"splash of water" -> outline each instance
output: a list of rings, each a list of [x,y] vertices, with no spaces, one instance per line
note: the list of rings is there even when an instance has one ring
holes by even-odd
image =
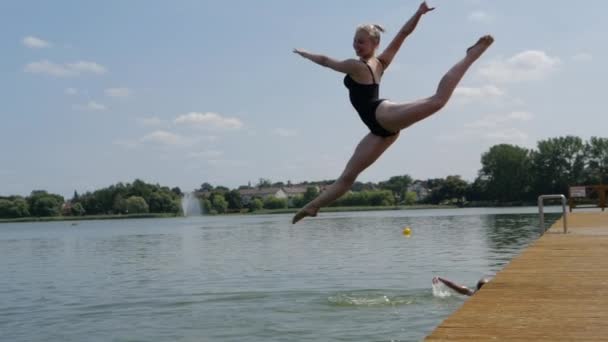
[[[415,301],[414,296],[410,295],[405,296],[403,295],[387,295],[380,293],[341,293],[328,297],[327,299],[330,304],[341,306],[370,306],[403,305],[413,304]]]
[[[432,284],[432,289],[433,295],[434,297],[443,298],[449,297],[453,294],[451,292],[444,284],[440,283],[435,283],[437,284]]]
[[[184,194],[183,198],[181,203],[184,216],[198,216],[202,215],[201,205],[200,201],[193,192],[189,192]]]

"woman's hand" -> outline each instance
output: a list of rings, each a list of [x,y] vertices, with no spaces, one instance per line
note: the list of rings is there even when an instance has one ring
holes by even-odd
[[[435,9],[434,7],[428,7],[428,6],[425,0],[419,7],[418,12],[421,14],[426,14],[426,13],[431,11]]]
[[[299,49],[294,49],[293,52],[294,53],[299,55],[303,57],[305,57],[306,51]]]

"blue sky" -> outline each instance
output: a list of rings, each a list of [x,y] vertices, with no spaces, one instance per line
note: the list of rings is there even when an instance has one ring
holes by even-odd
[[[351,42],[355,27],[362,23],[379,23],[386,27],[382,48],[419,6],[417,1],[312,0],[299,2],[272,0],[252,1],[0,1],[0,60],[2,104],[0,108],[0,195],[26,194],[41,188],[65,196],[136,179],[192,190],[204,182],[233,187],[263,178],[294,182],[337,178],[366,129],[350,105],[339,74],[302,59],[291,52],[296,47],[342,59],[354,57]],[[528,1],[436,0],[428,3],[438,8],[424,17],[383,78],[381,96],[396,101],[409,101],[432,94],[440,78],[482,34],[492,33],[497,41],[465,77],[448,106],[434,116],[407,129],[385,155],[358,178],[362,181],[379,181],[404,173],[422,179],[458,174],[472,181],[479,171],[481,154],[494,144],[507,143],[533,148],[538,140],[572,134],[583,138],[606,136],[605,93],[606,64],[605,19],[608,3],[598,0],[580,4],[570,1]]]

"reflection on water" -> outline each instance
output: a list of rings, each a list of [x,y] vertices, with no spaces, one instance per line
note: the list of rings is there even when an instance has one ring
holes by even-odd
[[[0,328],[3,340],[12,341],[116,341],[139,340],[227,341],[238,340],[259,341],[361,341],[420,340],[467,299],[431,286],[432,276],[442,276],[472,287],[480,277],[497,272],[514,256],[538,236],[536,208],[495,209],[424,210],[322,214],[292,226],[289,215],[179,218],[158,220],[84,221],[77,226],[61,222],[0,225]],[[412,227],[410,238],[401,234],[404,226]]]

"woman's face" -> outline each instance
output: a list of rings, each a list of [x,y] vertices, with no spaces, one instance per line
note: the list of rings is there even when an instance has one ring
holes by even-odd
[[[358,30],[355,35],[353,42],[353,47],[356,53],[356,55],[363,58],[367,58],[373,56],[377,45],[370,35],[364,30]]]

